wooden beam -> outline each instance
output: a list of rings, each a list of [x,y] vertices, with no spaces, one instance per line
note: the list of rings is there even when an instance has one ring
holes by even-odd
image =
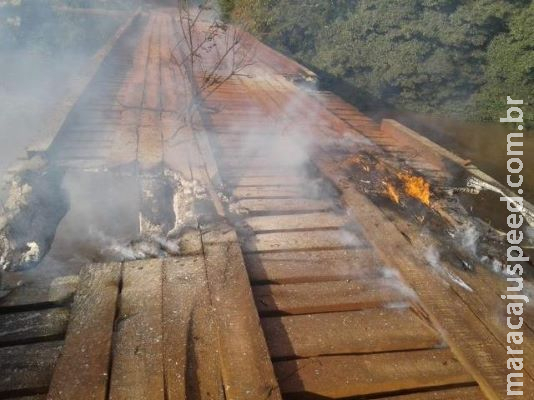
[[[220,359],[226,395],[228,399],[282,399],[273,370],[264,336],[260,327],[259,318],[254,304],[241,250],[234,231],[221,225],[217,230],[203,233],[203,239],[208,279],[212,303],[215,309],[218,326],[218,336],[220,347]]]
[[[184,257],[177,259],[166,259],[163,264],[163,341],[165,350],[164,365],[167,400],[196,399],[224,399],[224,391],[220,369],[216,319],[211,304],[206,278],[206,272],[203,257]]]
[[[465,371],[461,364],[448,349],[427,350],[363,355],[355,355],[318,357],[279,362],[275,363],[275,368],[280,384],[281,389],[284,394],[302,394],[309,393],[330,398],[341,398],[374,394],[387,394],[392,392],[437,387],[451,385],[470,384],[474,383],[471,375]]]
[[[0,315],[0,344],[3,345],[22,343],[30,341],[38,341],[52,338],[59,339],[65,334],[69,317],[69,309],[62,307],[35,311],[22,312]]]
[[[292,283],[317,282],[374,278],[381,276],[383,272],[377,256],[372,249],[343,249],[341,250],[301,251],[270,253],[254,253],[246,254],[245,258],[250,279],[254,283],[275,283],[279,284]]]
[[[264,318],[261,322],[267,341],[271,357],[276,359],[285,358],[300,358],[329,355],[375,353],[434,348],[442,345],[442,340],[437,332],[409,309],[373,309],[369,310]]]
[[[164,359],[162,321],[162,259],[157,259],[129,262],[123,264],[123,285],[120,300],[120,306],[115,337],[111,375],[110,398],[117,400],[161,400],[165,399],[164,388]]]
[[[53,377],[49,392],[49,398],[56,400],[82,398],[90,400],[105,400],[107,395],[113,326],[116,312],[120,277],[120,263],[111,264],[94,264],[83,268],[80,275],[80,288],[75,297],[62,355],[54,371]]]
[[[314,313],[359,310],[370,308],[377,308],[393,304],[407,304],[414,300],[415,296],[411,290],[400,282],[391,278],[347,280],[276,285],[263,285],[253,287],[253,293],[258,311],[262,315],[283,314],[310,314]]]
[[[60,354],[63,344],[62,340],[61,341],[48,342],[22,345],[0,348],[0,371],[2,371],[0,378],[0,397],[2,397],[2,393],[6,392],[10,393],[20,391],[39,393],[44,393],[49,385],[53,368]]]

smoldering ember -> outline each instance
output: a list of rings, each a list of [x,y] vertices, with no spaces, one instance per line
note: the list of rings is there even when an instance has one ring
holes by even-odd
[[[383,399],[387,400],[534,399],[534,250],[534,169],[528,155],[533,152],[532,2],[499,0],[394,2],[382,0],[276,2],[264,0],[0,0],[0,347],[0,399],[38,400],[325,399]]]

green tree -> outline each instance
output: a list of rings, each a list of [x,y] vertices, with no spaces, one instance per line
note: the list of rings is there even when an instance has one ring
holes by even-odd
[[[524,99],[533,92],[532,63],[532,0],[304,0],[299,2],[288,0],[232,0],[233,19],[245,21],[263,40],[316,70],[327,83],[349,87],[354,100],[358,102],[385,103],[393,107],[414,111],[437,112],[475,118],[495,118],[496,107],[502,108],[502,95],[510,85],[520,85]]]

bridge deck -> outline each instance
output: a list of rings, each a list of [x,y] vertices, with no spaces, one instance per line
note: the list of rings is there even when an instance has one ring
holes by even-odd
[[[497,294],[503,283],[483,271],[479,277],[464,277],[476,289],[472,294],[452,286],[431,270],[422,255],[350,180],[344,162],[363,148],[384,151],[378,145],[391,145],[375,123],[332,94],[303,90],[293,80],[310,77],[310,71],[256,42],[253,63],[244,72],[232,77],[204,99],[202,130],[182,128],[180,111],[187,103],[187,85],[173,59],[180,34],[170,13],[153,11],[134,20],[69,115],[48,151],[52,161],[69,170],[103,169],[150,176],[162,174],[162,165],[179,175],[205,184],[217,216],[206,221],[200,213],[191,240],[178,257],[84,266],[72,305],[72,281],[34,292],[30,305],[19,290],[0,302],[0,366],[9,373],[0,382],[0,398],[65,399],[265,399],[288,398],[459,399],[506,398],[506,343],[492,315],[505,312]],[[418,160],[436,180],[443,179],[434,158]],[[526,394],[534,372],[531,358],[525,367]],[[532,330],[525,328],[525,347],[532,348]],[[204,64],[215,63],[217,59],[206,55]],[[21,329],[18,320],[29,321]]]

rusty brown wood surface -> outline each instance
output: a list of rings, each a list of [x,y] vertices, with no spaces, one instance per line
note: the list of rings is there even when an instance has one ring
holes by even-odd
[[[334,156],[349,137],[368,146],[388,146],[391,141],[376,123],[332,94],[302,90],[289,77],[314,78],[312,73],[247,35],[240,47],[255,46],[254,63],[245,72],[229,79],[203,100],[201,118],[185,126],[182,113],[189,100],[191,86],[202,81],[198,71],[192,71],[193,82],[188,81],[174,61],[180,36],[173,13],[155,9],[143,14],[131,44],[117,44],[131,61],[104,96],[81,104],[86,112],[97,106],[98,113],[78,124],[68,120],[58,138],[58,152],[62,154],[60,165],[69,168],[96,167],[138,172],[146,176],[161,174],[163,170],[202,184],[216,213],[197,217],[201,231],[194,229],[182,238],[182,257],[126,262],[84,271],[73,306],[64,346],[51,338],[64,333],[61,302],[44,302],[44,310],[17,310],[31,321],[22,340],[48,340],[14,347],[11,314],[2,315],[8,347],[0,348],[1,367],[13,368],[12,356],[22,359],[20,371],[1,382],[0,395],[5,399],[10,392],[45,394],[59,352],[48,399],[267,399],[311,397],[409,399],[505,398],[506,348],[491,329],[487,304],[499,306],[500,301],[486,291],[477,298],[455,292],[434,275],[393,225],[366,197],[346,182],[345,171]],[[431,154],[418,162],[430,170],[439,160]],[[208,27],[203,20],[192,34],[199,38]],[[526,365],[526,388],[532,385],[531,364]],[[217,62],[215,51],[202,60],[209,66]],[[484,284],[492,284],[493,278],[483,275]]]

